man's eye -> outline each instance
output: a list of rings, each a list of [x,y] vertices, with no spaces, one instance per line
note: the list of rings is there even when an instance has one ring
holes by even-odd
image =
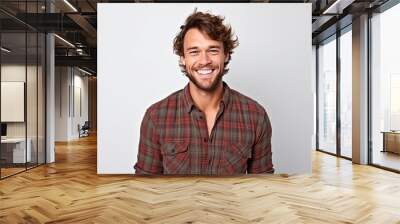
[[[194,55],[198,54],[198,51],[193,51],[189,52],[189,54]]]
[[[209,51],[213,54],[218,54],[220,52],[217,50],[211,50]]]

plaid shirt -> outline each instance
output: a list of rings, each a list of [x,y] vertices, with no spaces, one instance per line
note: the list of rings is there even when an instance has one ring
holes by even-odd
[[[138,160],[135,166],[136,174],[162,174],[203,175],[228,175],[250,173],[274,173],[272,161],[271,140],[272,128],[267,113],[261,105],[249,98],[230,88],[224,82],[224,91],[213,129],[209,137],[205,115],[194,104],[189,91],[189,85],[148,108],[142,121],[140,133]]]

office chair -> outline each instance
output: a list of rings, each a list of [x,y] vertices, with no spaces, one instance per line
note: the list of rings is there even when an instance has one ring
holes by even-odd
[[[89,121],[85,121],[84,125],[83,126],[79,128],[79,124],[78,126],[79,132],[79,138],[82,137],[86,137],[90,134],[88,133],[90,128]]]

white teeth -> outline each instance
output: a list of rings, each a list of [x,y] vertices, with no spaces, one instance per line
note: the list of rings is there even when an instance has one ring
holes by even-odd
[[[203,75],[205,75],[210,73],[213,71],[210,69],[204,69],[200,70],[197,70],[197,72]]]

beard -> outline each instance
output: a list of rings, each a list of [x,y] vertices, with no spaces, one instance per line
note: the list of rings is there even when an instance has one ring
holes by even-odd
[[[224,71],[225,70],[221,69],[220,70],[216,77],[212,82],[210,85],[205,86],[200,83],[191,73],[190,74],[186,68],[185,67],[186,72],[185,73],[186,77],[188,77],[191,82],[199,89],[203,91],[208,92],[210,93],[215,91],[220,83],[222,82],[222,78],[224,74]]]

